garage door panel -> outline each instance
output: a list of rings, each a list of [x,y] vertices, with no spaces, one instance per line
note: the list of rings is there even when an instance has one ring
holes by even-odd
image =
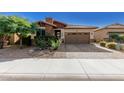
[[[90,37],[90,33],[82,33],[84,32],[80,33],[67,33],[66,31],[65,36],[65,42],[68,43],[89,43]]]

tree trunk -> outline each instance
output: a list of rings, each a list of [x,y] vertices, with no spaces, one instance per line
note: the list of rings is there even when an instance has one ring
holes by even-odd
[[[1,36],[0,39],[0,49],[3,49],[4,41],[3,36]]]
[[[23,47],[22,42],[22,36],[20,36],[20,49],[24,48]]]
[[[0,41],[0,49],[3,49],[3,41]]]

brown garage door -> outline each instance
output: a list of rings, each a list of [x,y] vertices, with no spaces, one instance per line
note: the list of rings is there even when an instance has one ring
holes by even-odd
[[[90,33],[83,33],[85,32],[79,33],[80,32],[74,33],[69,32],[67,33],[66,31],[65,36],[65,43],[75,43],[80,44],[85,43],[89,43],[90,39]]]

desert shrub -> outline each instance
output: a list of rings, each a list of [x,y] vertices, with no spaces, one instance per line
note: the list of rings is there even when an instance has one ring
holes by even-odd
[[[101,41],[99,42],[100,46],[105,47],[106,46],[106,42],[105,41]]]
[[[61,43],[59,39],[51,38],[53,39],[49,39],[49,44],[51,49],[53,50],[57,50],[59,47]]]
[[[117,50],[121,50],[121,45],[120,44],[116,44],[115,49]]]
[[[96,43],[99,43],[101,41],[99,40],[95,40]]]
[[[120,42],[122,42],[123,44],[124,40],[124,35],[121,35],[120,38]]]
[[[48,48],[53,50],[57,50],[60,45],[61,41],[60,43],[60,40],[53,36],[47,36],[43,37],[40,37],[36,38],[36,45],[42,49],[44,49]]]
[[[120,41],[120,36],[116,33],[114,33],[110,35],[111,42],[112,41]]]
[[[110,34],[110,39],[114,41],[122,43],[121,42],[123,43],[124,41],[124,35],[120,35],[116,33],[111,35]]]
[[[45,37],[40,37],[36,38],[36,46],[37,46],[42,49],[48,48],[47,47],[47,40],[46,42]]]
[[[121,50],[123,50],[124,52],[124,44],[121,44],[120,46]]]
[[[106,44],[106,47],[112,49],[116,49],[116,45],[118,45],[114,42],[110,42]]]

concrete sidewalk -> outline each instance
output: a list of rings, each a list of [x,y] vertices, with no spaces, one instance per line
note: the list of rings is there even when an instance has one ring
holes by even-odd
[[[0,80],[124,80],[124,59],[43,59],[32,58],[28,59],[0,59]]]

